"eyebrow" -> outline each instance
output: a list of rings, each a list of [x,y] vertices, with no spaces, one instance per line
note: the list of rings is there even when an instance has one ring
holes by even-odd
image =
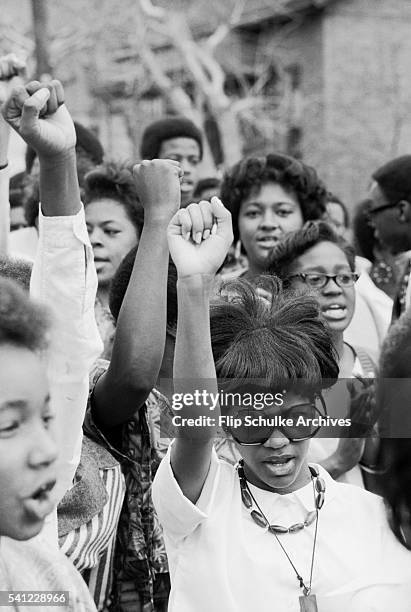
[[[305,270],[306,271],[316,271],[326,273],[324,266],[318,265],[316,266],[307,266]],[[347,264],[339,264],[334,267],[338,270],[348,269],[351,273],[351,269],[347,261]]]
[[[268,205],[273,206],[277,207],[283,205],[287,205],[296,206],[298,205],[294,202],[285,200],[284,201],[274,202]],[[263,203],[257,200],[253,200],[244,205],[247,206],[253,206],[251,205],[260,206],[265,206],[265,203]]]
[[[11,400],[3,402],[0,406],[0,411],[4,411],[10,409],[18,410],[22,410],[26,409],[28,404],[26,400]],[[44,399],[44,404],[49,404],[50,402],[50,394],[48,394]]]
[[[117,220],[112,219],[114,220],[108,220],[101,222],[103,223],[98,223],[97,225],[100,225],[104,227],[110,224],[117,224],[120,222]],[[93,224],[89,222],[87,222],[86,225],[88,226],[92,225],[96,225],[97,224]]]

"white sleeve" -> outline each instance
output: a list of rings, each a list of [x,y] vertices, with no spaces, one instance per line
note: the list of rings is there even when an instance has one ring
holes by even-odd
[[[208,518],[208,514],[211,510],[218,486],[220,475],[220,462],[214,449],[212,453],[210,467],[200,496],[196,504],[192,503],[182,492],[173,474],[170,461],[171,444],[167,453],[161,462],[154,479],[152,487],[152,498],[161,525],[166,535],[176,541],[186,537],[195,530],[198,525]]]
[[[9,192],[9,178],[8,167],[0,171],[0,255],[7,254],[9,249],[10,217]]]
[[[48,354],[48,369],[51,400],[56,416],[56,424],[60,455],[60,475],[56,489],[57,501],[61,500],[67,490],[71,488],[74,475],[80,459],[82,439],[82,426],[87,404],[89,384],[89,371],[102,350],[102,344],[97,328],[94,315],[94,305],[97,287],[97,278],[93,260],[93,254],[86,227],[83,207],[75,216],[46,217],[39,213],[39,242],[31,279],[30,295],[49,307],[53,314],[53,323]]]

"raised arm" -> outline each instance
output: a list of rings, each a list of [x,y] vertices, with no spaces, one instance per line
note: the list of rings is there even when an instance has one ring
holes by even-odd
[[[178,314],[177,333],[174,362],[174,393],[191,393],[204,390],[214,394],[218,391],[210,337],[209,307],[215,274],[221,265],[233,240],[231,215],[217,198],[213,198],[211,203],[204,202],[193,204],[177,213],[170,224],[168,234],[170,252],[178,272],[177,294],[178,298]],[[209,426],[198,427],[186,426],[178,427],[178,436],[172,446],[171,463],[174,474],[184,495],[195,504],[198,499],[209,469],[211,453],[219,415],[218,408],[211,413],[208,406],[186,406],[179,410],[181,421],[201,415],[215,419]]]
[[[9,181],[8,162],[8,155],[9,135],[10,129],[0,112],[0,256],[8,253],[8,240],[10,229]],[[13,54],[0,57],[0,106],[5,101],[8,96],[10,83],[14,77],[20,74],[25,68],[25,63],[20,60]]]
[[[110,366],[106,373],[100,377],[95,389],[93,408],[101,424],[109,427],[120,424],[129,420],[145,402],[157,379],[163,356],[165,342],[166,324],[167,278],[169,254],[166,237],[168,224],[180,205],[180,187],[179,178],[182,170],[177,162],[169,160],[144,161],[134,167],[133,172],[140,200],[144,208],[144,224],[129,284],[119,314]]]
[[[46,88],[36,81],[14,90],[3,107],[2,112],[7,121],[38,154],[40,169],[41,213],[39,217],[39,244],[31,281],[31,295],[49,306],[53,313],[53,332],[50,345],[49,372],[52,404],[56,412],[57,435],[59,440],[61,472],[55,495],[59,500],[70,486],[80,458],[82,435],[82,427],[88,396],[88,373],[102,346],[94,319],[94,306],[97,284],[92,251],[86,228],[77,179],[75,151],[75,132],[72,120],[64,103],[64,92],[61,83],[53,80]]]

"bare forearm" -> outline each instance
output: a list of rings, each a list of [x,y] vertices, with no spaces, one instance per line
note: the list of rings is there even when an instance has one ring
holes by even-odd
[[[166,327],[166,296],[169,253],[166,238],[167,220],[154,220],[146,219],[129,284],[123,302],[117,324],[116,334],[110,366],[101,383],[101,389],[96,394],[96,407],[102,422],[113,425],[127,421],[145,401],[151,390],[155,385],[161,365],[164,350]],[[113,405],[118,407],[113,414]],[[114,398],[118,399],[113,403]]]
[[[7,169],[0,170],[0,255],[6,255],[8,252],[8,240],[10,228],[10,216],[9,193],[9,179]]]
[[[210,298],[214,279],[213,275],[198,275],[178,280],[178,321],[174,365],[174,392],[193,393],[197,390],[217,394],[218,390],[214,363],[211,346],[209,311]],[[190,418],[201,415],[212,417],[217,424],[218,418],[218,407],[211,411],[209,406],[202,406],[184,406],[179,412],[179,416]],[[188,437],[194,437],[203,439],[214,436],[216,427],[212,424],[196,428],[191,427],[181,428],[183,434],[187,433]]]
[[[39,157],[40,165],[40,195],[42,211],[45,216],[66,216],[75,215],[81,208],[80,194],[77,173],[75,148],[63,154],[52,157]]]

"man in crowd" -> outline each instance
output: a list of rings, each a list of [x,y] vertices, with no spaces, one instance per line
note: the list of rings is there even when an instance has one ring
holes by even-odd
[[[198,168],[203,156],[203,136],[198,127],[190,120],[181,116],[176,116],[158,120],[150,124],[144,131],[140,149],[141,159],[171,159],[179,162],[184,174],[180,182],[181,196],[181,207],[185,207],[193,201],[193,192],[196,186],[198,178]]]
[[[397,319],[411,303],[411,284],[409,283],[411,267],[411,253],[407,253],[411,248],[411,155],[404,155],[388,162],[377,170],[372,176],[373,180],[369,196],[372,202],[369,212],[370,220],[375,230],[375,234],[379,241],[391,250],[394,255],[404,253],[405,268],[394,303],[393,312],[393,319]]]

